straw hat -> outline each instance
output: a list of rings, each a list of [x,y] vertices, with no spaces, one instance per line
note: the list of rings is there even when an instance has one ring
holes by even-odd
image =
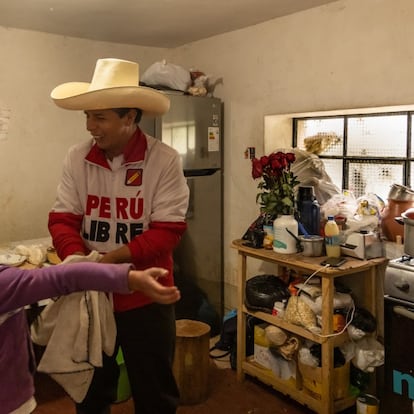
[[[139,86],[139,66],[137,63],[113,58],[105,58],[97,61],[91,83],[83,82],[70,82],[61,84],[52,90],[51,97],[57,106],[65,109],[76,110],[90,110],[120,108],[138,108],[142,110],[144,115],[161,115],[165,113],[169,110],[170,102],[169,98],[163,93],[155,90],[151,88]]]

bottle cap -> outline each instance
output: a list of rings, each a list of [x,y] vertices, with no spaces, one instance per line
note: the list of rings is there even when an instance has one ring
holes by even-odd
[[[328,215],[328,220],[334,220],[334,216],[332,215]]]

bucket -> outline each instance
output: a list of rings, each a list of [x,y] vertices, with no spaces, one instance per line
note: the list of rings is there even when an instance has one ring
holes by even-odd
[[[372,395],[368,394],[361,394],[357,399],[357,414],[378,414],[379,412],[379,399]]]

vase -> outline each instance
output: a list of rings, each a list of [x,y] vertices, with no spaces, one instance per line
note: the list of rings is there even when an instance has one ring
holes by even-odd
[[[273,225],[273,232],[274,236],[273,245],[273,249],[276,253],[291,254],[297,252],[297,247],[298,227],[298,223],[294,217],[294,215],[282,215],[274,220]]]

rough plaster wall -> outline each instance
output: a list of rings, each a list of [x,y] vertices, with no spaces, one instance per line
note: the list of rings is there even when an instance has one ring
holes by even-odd
[[[7,111],[9,118],[7,134],[0,135],[0,175],[1,179],[0,194],[0,242],[40,238],[48,235],[47,224],[47,215],[54,200],[57,184],[60,177],[63,158],[69,146],[89,136],[85,128],[84,114],[78,111],[67,111],[56,107],[49,98],[51,90],[58,84],[69,81],[90,81],[96,60],[101,57],[115,57],[138,61],[142,73],[149,65],[163,57],[164,49],[151,48],[91,41],[0,27],[0,52],[2,57],[0,68],[0,113]]]
[[[224,100],[225,183],[224,188],[225,211],[224,224],[226,308],[235,306],[235,270],[237,263],[237,253],[230,248],[231,240],[240,237],[259,211],[255,204],[256,184],[250,176],[250,163],[242,157],[247,146],[256,146],[258,156],[263,154],[264,116],[270,114],[278,114],[349,108],[412,104],[414,99],[414,66],[413,27],[414,3],[410,0],[342,0],[330,4],[251,27],[187,45],[172,51],[169,59],[188,67],[196,67],[215,77],[223,77],[223,85],[217,86],[215,95]],[[282,134],[273,137],[274,148],[290,145],[291,137]],[[269,269],[250,265],[249,275]]]
[[[223,77],[223,84],[217,86],[215,95],[223,99],[225,105],[224,124],[225,150],[224,160],[225,186],[224,190],[225,212],[224,242],[225,250],[226,308],[232,308],[235,303],[235,271],[237,260],[236,252],[230,248],[231,240],[240,237],[259,211],[255,204],[256,184],[250,177],[250,161],[243,159],[246,147],[255,145],[258,155],[262,155],[264,146],[264,115],[364,107],[412,104],[414,95],[413,27],[414,1],[406,0],[340,0],[331,4],[191,44],[172,50],[156,49],[81,40],[4,28],[0,27],[0,50],[3,58],[0,67],[0,106],[11,108],[11,118],[7,140],[0,140],[0,208],[0,241],[17,240],[47,235],[46,219],[60,174],[61,162],[68,147],[85,136],[82,114],[57,109],[48,99],[50,91],[56,84],[71,80],[85,80],[85,74],[91,73],[97,58],[111,55],[141,62],[141,72],[150,64],[164,57],[187,68],[199,68],[215,78]],[[275,147],[287,146],[292,138],[284,134],[273,137]],[[249,266],[249,273],[268,271],[268,267]]]

